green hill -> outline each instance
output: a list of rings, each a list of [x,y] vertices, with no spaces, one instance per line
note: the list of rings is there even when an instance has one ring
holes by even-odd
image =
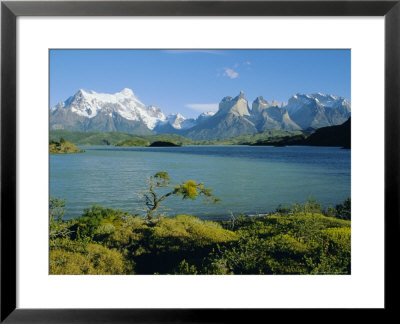
[[[61,137],[77,145],[120,145],[125,141],[133,140],[138,142],[135,143],[140,143],[149,142],[149,144],[158,141],[167,141],[176,143],[180,145],[192,145],[194,142],[182,136],[174,134],[145,135],[140,135],[116,132],[102,133],[104,132],[78,132],[66,130],[50,130],[50,140],[56,140]]]
[[[325,137],[326,128],[322,128],[315,133],[319,135],[307,135],[300,131],[272,130],[268,130],[261,133],[244,135],[216,140],[193,141],[183,136],[175,134],[142,135],[114,132],[107,133],[97,132],[78,132],[66,130],[50,130],[50,140],[57,140],[61,137],[77,145],[114,145],[122,147],[137,146],[149,146],[155,142],[170,142],[179,145],[274,145],[280,146],[285,145],[318,145],[313,143],[319,143],[318,137]],[[312,138],[311,144],[303,144],[308,137]],[[336,128],[340,126],[333,126],[331,127],[326,127],[328,130]],[[333,138],[336,136],[329,136]]]
[[[349,118],[346,122],[341,125],[326,127],[321,128],[316,130],[313,134],[308,137],[306,141],[306,145],[317,146],[338,146],[349,149],[351,148],[351,119]]]
[[[198,142],[199,144],[206,145],[248,145],[256,143],[260,141],[270,141],[272,140],[279,141],[286,137],[289,137],[304,134],[300,131],[273,130],[268,130],[261,133],[254,134],[244,135],[228,138],[218,140],[204,141]]]
[[[115,146],[126,147],[141,146],[139,147],[148,146],[150,145],[150,142],[142,139],[129,139],[116,144]]]

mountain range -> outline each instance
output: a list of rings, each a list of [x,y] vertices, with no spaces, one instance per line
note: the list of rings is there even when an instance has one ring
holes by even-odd
[[[210,140],[250,134],[254,134],[273,129],[286,130],[307,130],[342,124],[350,117],[351,110],[350,103],[343,97],[319,93],[313,94],[295,94],[289,99],[287,104],[279,105],[277,101],[268,102],[260,96],[253,101],[250,109],[249,104],[243,92],[235,97],[224,97],[219,104],[218,112],[209,112],[200,114],[196,119],[192,118],[188,119],[179,113],[166,116],[159,107],[152,105],[147,106],[139,101],[131,89],[124,88],[121,92],[111,94],[97,93],[93,91],[87,92],[81,89],[74,95],[50,109],[50,129],[65,129],[75,131],[122,132],[145,135],[166,133],[182,135],[194,140]]]

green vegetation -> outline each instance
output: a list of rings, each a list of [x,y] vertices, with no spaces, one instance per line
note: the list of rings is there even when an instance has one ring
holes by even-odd
[[[351,221],[327,216],[327,212],[339,216],[348,213],[346,217],[350,218],[350,199],[338,208],[323,209],[315,201],[309,200],[304,204],[278,208],[276,212],[264,217],[234,217],[230,220],[218,222],[204,221],[192,216],[180,215],[173,217],[154,217],[150,220],[139,217],[128,212],[95,206],[85,210],[81,218],[63,221],[65,202],[61,199],[50,198],[50,274],[350,274],[351,232]],[[157,179],[168,182],[167,174],[161,173]],[[191,189],[183,190],[181,194],[191,198]]]
[[[192,145],[194,142],[182,136],[174,134],[146,135],[138,135],[125,133],[115,132],[101,133],[103,132],[80,132],[65,130],[50,130],[50,140],[54,140],[62,137],[76,145],[115,145],[120,144],[125,141],[132,140],[149,142],[150,144],[156,141],[167,141],[175,143],[181,145]]]
[[[66,139],[76,145],[105,145],[128,146],[168,146],[191,145],[255,145],[276,146],[299,145],[326,146],[341,146],[345,148],[350,148],[350,119],[345,123],[341,125],[320,128],[311,134],[299,131],[269,130],[256,134],[245,135],[215,140],[206,140],[194,141],[180,135],[174,134],[144,135],[139,135],[124,133],[112,132],[108,133],[92,132],[76,132],[65,130],[50,130],[50,139],[54,140],[61,137]]]
[[[92,132],[79,132],[64,130],[50,130],[50,139],[53,140],[62,137],[75,144],[76,145],[105,145],[128,146],[148,146],[158,141],[170,142],[179,145],[245,145],[252,144],[263,141],[273,141],[277,142],[285,138],[304,134],[299,131],[269,130],[262,133],[250,135],[245,135],[217,140],[201,141],[193,141],[180,135],[172,134],[146,135],[139,135],[124,133],[112,132],[108,133]]]
[[[304,134],[300,131],[296,131],[274,130],[268,130],[261,133],[248,135],[243,135],[235,137],[221,139],[217,140],[201,141],[197,142],[197,144],[206,145],[248,145],[256,143],[262,141],[279,141],[284,138]]]
[[[351,199],[349,198],[341,204],[337,204],[335,208],[327,208],[325,212],[328,216],[335,217],[341,219],[347,220],[351,220]]]
[[[260,146],[258,145],[265,146],[278,146],[299,145],[303,145],[308,136],[304,134],[300,134],[300,135],[289,136],[285,136],[281,138],[273,138],[266,140],[260,140],[254,143],[249,143],[249,145]]]
[[[291,136],[286,136],[280,139],[275,138],[263,140],[259,140],[254,143],[248,143],[251,145],[276,146],[298,145],[315,146],[331,146],[342,147],[346,149],[351,149],[351,119],[349,118],[346,122],[340,125],[324,127],[318,129],[310,135],[303,134]]]
[[[59,141],[51,140],[50,141],[49,146],[49,150],[50,154],[61,154],[76,153],[80,153],[85,151],[80,149],[70,142],[66,141],[65,139],[61,137]]]
[[[128,139],[130,140],[125,140],[121,142],[116,144],[115,146],[128,147],[139,146],[143,147],[144,146],[149,146],[150,144],[150,142],[146,140],[142,139]]]

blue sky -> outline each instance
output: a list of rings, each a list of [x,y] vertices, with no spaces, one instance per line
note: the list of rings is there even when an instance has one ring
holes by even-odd
[[[124,88],[131,88],[138,99],[146,105],[157,105],[167,114],[180,112],[186,117],[197,117],[202,111],[216,110],[219,103],[224,96],[236,96],[242,89],[250,105],[258,95],[269,101],[285,102],[295,93],[309,94],[319,92],[342,96],[351,101],[351,50],[50,50],[50,103],[51,107],[73,95],[80,89],[109,93],[119,92]]]

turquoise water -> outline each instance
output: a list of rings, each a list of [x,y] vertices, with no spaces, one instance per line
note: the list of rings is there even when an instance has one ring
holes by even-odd
[[[305,202],[309,195],[324,206],[333,206],[350,197],[350,150],[330,147],[275,147],[261,146],[257,147],[245,146],[195,146],[152,148],[122,148],[106,146],[81,146],[87,152],[80,154],[50,155],[50,196],[66,198],[68,218],[81,216],[83,210],[94,204],[126,210],[135,213],[144,214],[144,200],[137,195],[146,190],[148,177],[159,171],[168,171],[173,185],[189,179],[204,183],[206,187],[212,188],[215,196],[223,200],[216,205],[204,203],[201,199],[194,201],[171,196],[164,201],[164,212],[171,216],[182,213],[215,219],[230,217],[231,211],[234,215],[264,213],[275,210],[278,206]]]

